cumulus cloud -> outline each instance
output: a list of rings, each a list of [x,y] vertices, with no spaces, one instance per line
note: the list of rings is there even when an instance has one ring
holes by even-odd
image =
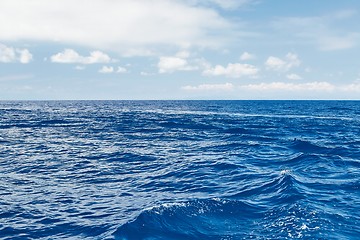
[[[240,56],[240,60],[244,61],[249,60],[255,59],[255,55],[251,54],[247,52],[245,52]]]
[[[216,12],[215,10],[199,4],[197,5],[191,4],[187,1],[179,1],[159,0],[155,1],[143,0],[123,0],[119,1],[109,0],[80,0],[76,1],[70,0],[39,0],[35,1],[23,0],[1,0],[0,5],[0,40],[9,41],[29,40],[57,42],[71,44],[75,44],[103,50],[113,50],[125,55],[134,55],[153,54],[152,50],[160,46],[165,47],[217,47],[223,45],[233,34],[234,25]],[[219,30],[223,34],[213,34],[218,32]]]
[[[126,73],[127,71],[128,70],[124,67],[118,66],[117,70],[115,71],[118,73]]]
[[[268,69],[279,70],[285,69],[286,67],[286,63],[285,61],[281,59],[276,57],[271,56],[266,60],[265,64]]]
[[[33,58],[33,57],[29,50],[27,49],[20,49],[6,46],[6,45],[0,43],[0,62],[6,63],[15,62],[19,62],[25,64],[29,63]]]
[[[19,54],[20,55],[19,58],[20,63],[26,64],[30,62],[31,61],[33,57],[31,53],[30,53],[28,49],[18,49],[17,51]]]
[[[0,44],[0,62],[6,63],[13,62],[16,60],[16,55],[15,51],[12,47],[8,47],[2,44]]]
[[[190,57],[190,53],[187,51],[181,51],[177,53],[176,52],[175,56],[160,57],[158,64],[159,73],[171,73],[177,71],[186,71],[195,70],[199,69],[199,66],[200,62],[196,59],[187,59]]]
[[[117,69],[112,66],[104,66],[97,72],[106,74],[111,73],[126,73],[127,71],[128,70],[124,67],[118,66]]]
[[[221,65],[216,65],[215,67],[211,67],[203,71],[203,75],[208,76],[223,76],[233,78],[240,78],[245,76],[250,77],[255,77],[259,71],[259,69],[254,66],[249,64],[234,63],[230,63],[225,67]]]
[[[271,56],[266,60],[265,65],[268,70],[278,71],[282,72],[281,71],[285,72],[289,70],[294,67],[298,67],[301,63],[301,62],[296,54],[290,53],[288,53],[285,57],[285,59],[282,59],[277,57]]]
[[[103,74],[112,73],[114,72],[114,68],[111,66],[103,66],[99,71],[99,73],[105,73]]]
[[[292,73],[291,74],[287,74],[286,77],[287,79],[292,80],[301,80],[302,78],[302,77],[296,74]]]
[[[183,90],[190,91],[230,91],[234,89],[234,85],[231,83],[226,83],[222,84],[202,84],[197,86],[193,86],[189,85],[182,87]]]
[[[159,73],[170,73],[179,70],[185,70],[187,65],[187,61],[185,59],[177,57],[160,57],[159,64],[158,62]]]
[[[109,63],[112,59],[106,54],[100,51],[94,51],[90,53],[90,55],[85,57],[78,54],[75,50],[71,49],[65,49],[64,51],[51,56],[51,61],[55,63],[71,63],[84,64],[105,63]]]
[[[158,64],[159,73],[171,73],[177,71],[185,71],[198,70],[202,71],[202,75],[207,76],[223,76],[231,78],[240,78],[244,76],[252,77],[256,77],[256,75],[259,71],[259,69],[252,65],[248,64],[234,63],[229,63],[227,66],[217,65],[213,68],[209,62],[202,58],[190,58],[191,54],[187,51],[180,51],[174,56],[160,57]]]

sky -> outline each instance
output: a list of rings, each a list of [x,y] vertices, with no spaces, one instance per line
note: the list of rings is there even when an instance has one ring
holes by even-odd
[[[0,100],[110,100],[185,99],[313,99],[317,100],[338,99],[360,99],[360,0],[304,0],[300,1],[276,0],[0,0]]]

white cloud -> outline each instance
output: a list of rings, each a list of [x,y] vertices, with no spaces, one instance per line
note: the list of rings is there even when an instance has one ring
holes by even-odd
[[[247,52],[245,52],[240,56],[240,60],[244,61],[249,60],[255,59],[256,58],[255,55],[251,54]]]
[[[127,71],[127,69],[123,67],[119,66],[118,67],[116,71],[118,73],[126,73]]]
[[[208,76],[224,76],[232,78],[240,78],[246,76],[251,77],[255,77],[259,71],[259,69],[254,66],[249,64],[234,63],[230,63],[225,67],[221,65],[217,65],[213,68],[209,68],[203,71],[203,75]]]
[[[234,63],[229,63],[227,66],[217,65],[213,68],[209,62],[202,58],[189,58],[191,54],[187,51],[181,51],[174,56],[160,57],[158,64],[158,69],[159,73],[171,73],[177,71],[185,71],[202,70],[202,75],[209,76],[224,76],[232,78],[239,78],[245,76],[251,77],[255,77],[259,71],[259,69],[252,65],[248,64]]]
[[[322,82],[291,83],[283,82],[257,83],[257,84],[240,85],[237,89],[244,94],[248,94],[248,96],[257,96],[260,98],[267,96],[264,98],[273,98],[296,99],[332,99],[336,98],[341,99],[359,99],[360,89],[360,83],[356,81],[352,83],[342,84],[336,84],[324,81]]]
[[[234,85],[231,83],[226,83],[222,84],[203,84],[196,86],[192,86],[190,85],[182,87],[183,90],[190,91],[230,91],[234,89]]]
[[[77,1],[69,0],[39,0],[35,1],[23,0],[1,0],[0,5],[0,40],[9,41],[31,40],[38,41],[46,41],[80,45],[103,50],[113,50],[123,54],[133,55],[153,54],[153,50],[159,47],[190,47],[194,46],[203,47],[215,47],[222,46],[233,34],[233,25],[214,10],[199,4],[199,5],[190,4],[186,1],[158,0],[154,1],[144,0],[123,0],[119,1],[109,0],[93,0],[89,1],[81,0]],[[221,30],[222,34],[213,34]]]
[[[5,45],[0,43],[0,62],[6,63],[15,62],[19,62],[25,64],[29,63],[33,58],[32,55],[28,49],[14,49],[13,47],[9,47]]]
[[[112,73],[114,72],[114,68],[111,66],[103,66],[99,71],[99,73],[105,73],[103,74]]]
[[[177,71],[191,71],[210,68],[211,65],[204,59],[202,58],[192,58],[191,55],[193,54],[186,50],[183,50],[178,52],[173,56],[163,56],[159,58],[158,67],[159,74],[160,73],[171,73]]]
[[[183,58],[177,57],[160,57],[158,64],[159,73],[171,73],[177,71],[187,71],[196,69],[196,68],[189,65],[187,60]]]
[[[270,83],[265,83],[253,84],[245,85],[241,86],[241,88],[249,90],[264,91],[272,91],[276,90],[287,91],[322,91],[331,92],[335,90],[336,86],[330,83],[326,82],[315,82],[301,83],[297,84],[293,83],[277,82],[274,82]]]
[[[16,55],[15,51],[12,47],[8,47],[2,44],[0,44],[0,62],[6,63],[13,62],[16,60]]]
[[[16,51],[20,54],[19,59],[19,61],[24,64],[25,64],[29,63],[32,59],[33,57],[31,53],[30,53],[28,49],[20,49]]]
[[[236,86],[231,83],[217,84],[202,84],[195,86],[188,85],[182,87],[183,90],[190,91],[232,91],[239,90],[261,92],[283,92],[304,93],[308,92],[319,93],[332,93],[332,94],[337,92],[360,93],[360,83],[356,82],[348,84],[340,85],[335,85],[331,83],[327,82],[317,82],[297,83],[275,82],[269,83],[260,83],[254,84],[240,85]]]
[[[286,69],[286,63],[285,61],[281,59],[276,57],[271,56],[266,60],[265,64],[268,69],[277,70],[281,70]]]
[[[127,71],[127,69],[123,67],[119,66],[118,66],[116,70],[113,66],[104,66],[97,72],[102,73],[106,73],[104,74],[113,73],[126,73]]]
[[[64,51],[51,56],[51,61],[57,63],[72,63],[85,64],[104,63],[108,63],[112,60],[111,59],[108,55],[100,51],[94,51],[90,53],[90,56],[85,57],[78,54],[75,50],[71,49],[65,49]]]
[[[271,56],[266,60],[265,65],[267,69],[275,71],[281,71],[285,72],[289,70],[294,67],[298,67],[301,63],[301,61],[299,60],[297,55],[292,53],[288,53],[285,57],[285,59],[281,59],[277,57]]]
[[[294,73],[290,73],[292,74],[287,74],[286,77],[287,79],[292,80],[301,80],[302,78],[302,77]]]

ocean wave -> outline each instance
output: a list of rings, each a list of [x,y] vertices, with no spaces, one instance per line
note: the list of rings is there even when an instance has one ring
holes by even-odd
[[[0,177],[0,239],[7,239],[230,239],[357,239],[360,234],[359,196],[360,178],[359,102],[218,101],[42,101],[36,102],[0,102]]]
[[[249,229],[254,223],[254,219],[260,219],[263,215],[264,209],[246,202],[220,199],[206,199],[204,200],[196,200],[173,204],[166,204],[143,211],[134,221],[129,222],[118,228],[114,234],[115,239],[221,239],[244,238],[254,235],[243,230],[245,225]]]

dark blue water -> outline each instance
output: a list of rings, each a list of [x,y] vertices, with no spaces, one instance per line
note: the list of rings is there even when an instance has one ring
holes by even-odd
[[[352,101],[59,101],[49,102],[0,102],[0,239],[223,239],[360,239],[360,102]]]

